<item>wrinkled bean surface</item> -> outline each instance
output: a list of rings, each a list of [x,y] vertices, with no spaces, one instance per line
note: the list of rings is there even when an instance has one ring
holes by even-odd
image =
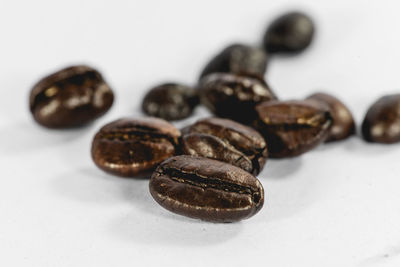
[[[51,128],[63,128],[79,126],[91,121],[107,112],[111,106],[114,98],[113,93],[98,71],[87,66],[73,66],[59,71],[40,80],[33,88],[30,95],[30,109],[35,120],[42,125]]]
[[[258,114],[258,119],[254,122],[256,127],[263,135],[268,145],[269,155],[274,158],[291,157],[300,155],[312,149],[325,140],[328,136],[330,128],[332,124],[332,119],[328,107],[315,102],[316,101],[274,101],[262,103],[256,107]]]
[[[155,118],[135,119],[126,119],[128,118],[115,121],[108,124],[101,128],[94,138],[91,151],[93,160],[97,166],[107,172],[122,176],[136,176],[152,170],[162,161],[172,156],[176,153],[176,148],[179,142],[180,135],[180,131],[169,123],[163,120]]]
[[[171,83],[160,85],[150,90],[145,96],[142,103],[142,110],[147,114],[151,116],[162,118],[166,120],[178,120],[183,119],[191,115],[194,109],[197,105],[199,103],[199,99],[197,93],[194,89],[187,86]]]
[[[183,138],[182,145],[184,154],[196,156],[201,156],[226,162],[239,167],[253,174],[258,174],[262,169],[265,163],[267,156],[267,145],[264,139],[258,132],[251,128],[227,119],[215,118],[207,118],[198,121],[194,124],[188,127],[183,130]]]
[[[264,190],[259,180],[249,173],[239,168],[223,162],[200,157],[193,157],[184,155],[171,158],[163,162],[154,172],[150,181],[150,192],[154,199],[163,207],[172,212],[186,216],[214,222],[233,222],[248,218],[254,215],[262,208],[264,200]]]
[[[228,118],[247,124],[257,116],[254,108],[256,104],[277,98],[266,83],[254,78],[229,74],[216,73],[205,77],[200,84],[201,101],[205,105],[215,114],[220,117]]]
[[[349,109],[338,99],[331,95],[323,93],[316,93],[306,98],[308,99],[318,101],[329,106],[330,112],[333,119],[333,123],[328,136],[326,142],[336,141],[345,139],[355,133],[355,124],[353,116]]]

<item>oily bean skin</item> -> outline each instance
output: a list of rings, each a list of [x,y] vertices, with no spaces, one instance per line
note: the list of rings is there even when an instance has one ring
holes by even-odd
[[[163,207],[172,212],[189,217],[214,222],[233,222],[245,219],[254,215],[262,208],[264,201],[264,190],[259,180],[247,172],[237,167],[218,161],[200,157],[194,157],[183,155],[170,158],[160,164],[152,176],[149,184],[150,192],[154,199]]]
[[[393,94],[384,96],[379,99],[370,107],[365,116],[364,120],[362,124],[362,131],[363,137],[366,141],[371,142],[390,144],[400,142],[400,94]]]
[[[355,134],[355,124],[353,116],[351,112],[340,100],[333,96],[325,93],[314,93],[306,99],[311,100],[315,100],[328,105],[333,119],[333,123],[328,137],[325,142],[329,142],[336,141],[345,139],[354,134]]]
[[[200,156],[221,161],[226,162],[243,169],[248,172],[252,173],[253,169],[252,162],[239,151],[229,144],[216,137],[211,135],[205,134],[192,133],[183,136],[183,153],[187,155]]]
[[[200,76],[200,80],[206,76],[213,73],[230,73],[247,76],[256,77],[262,80],[264,76],[267,66],[268,60],[268,56],[264,50],[259,48],[241,44],[234,44],[227,47],[214,57],[205,67]]]
[[[66,128],[80,126],[89,122],[101,116],[108,111],[112,104],[114,97],[113,93],[98,71],[88,66],[73,66],[61,70],[53,74],[42,79],[32,88],[30,96],[30,109],[35,120],[40,124],[49,128]]]
[[[264,137],[268,145],[269,154],[271,158],[277,158],[292,157],[300,155],[312,149],[324,141],[328,136],[332,122],[332,118],[329,110],[326,105],[322,105],[314,101],[306,101],[274,101],[262,103],[256,107],[258,114],[258,119],[254,122],[255,126]]]
[[[241,168],[255,175],[261,171],[266,161],[268,153],[267,149],[267,145],[263,137],[255,130],[251,128],[230,120],[212,117],[200,120],[183,130],[182,149],[184,154],[195,156],[201,156],[226,162]]]
[[[281,16],[272,22],[267,31],[264,37],[264,46],[267,52],[272,53],[295,53],[300,52],[306,49],[310,44],[313,38],[315,30],[314,24],[310,18],[305,14],[297,12],[292,12]]]
[[[101,128],[93,139],[91,152],[93,161],[101,169],[112,174],[129,177],[133,177],[144,174],[154,169],[160,163],[164,160],[174,155],[179,142],[180,135],[180,131],[166,121],[155,118],[146,118],[144,119],[121,119],[110,123]]]
[[[256,118],[256,113],[254,107],[259,103],[275,99],[277,98],[266,83],[254,78],[225,73],[216,73],[207,76],[200,82],[200,90],[201,102],[213,112],[216,116],[227,118],[247,124]]]
[[[167,83],[158,86],[151,89],[145,96],[142,103],[142,109],[147,115],[162,118],[169,121],[172,120],[178,120],[183,119],[189,117],[192,113],[194,109],[199,103],[199,99],[197,94],[197,90],[183,85],[171,83]]]

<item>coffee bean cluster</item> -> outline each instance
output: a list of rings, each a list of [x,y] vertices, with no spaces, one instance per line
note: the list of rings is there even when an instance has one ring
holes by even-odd
[[[231,44],[215,55],[203,69],[195,86],[173,83],[161,84],[149,90],[142,101],[142,110],[150,117],[140,118],[124,118],[111,122],[100,129],[94,137],[91,149],[92,159],[99,168],[111,174],[128,177],[151,177],[149,184],[150,193],[161,206],[177,214],[214,222],[233,222],[251,217],[263,207],[264,191],[260,182],[255,176],[261,172],[268,158],[285,158],[298,156],[311,150],[322,143],[343,140],[354,134],[356,127],[351,111],[336,97],[320,91],[302,99],[291,100],[279,99],[264,79],[269,59],[280,53],[293,54],[302,52],[312,43],[315,30],[314,22],[304,13],[292,12],[283,15],[273,21],[266,31],[262,43],[259,47],[242,44]],[[32,88],[30,96],[30,109],[34,119],[40,124],[49,128],[68,128],[84,125],[105,114],[113,104],[114,93],[99,71],[87,66],[73,66],[61,70],[42,79]],[[384,96],[370,107],[362,124],[362,135],[367,142],[391,143],[400,142],[400,94]],[[216,116],[202,119],[180,130],[167,121],[183,119],[191,115],[200,102]]]

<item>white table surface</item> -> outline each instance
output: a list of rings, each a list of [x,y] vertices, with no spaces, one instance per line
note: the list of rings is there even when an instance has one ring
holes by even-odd
[[[338,143],[323,146],[298,158],[283,160],[270,160],[259,177],[265,189],[266,201],[264,208],[252,219],[232,224],[212,224],[174,215],[157,205],[148,193],[148,180],[124,179],[105,174],[93,165],[89,152],[92,136],[103,124],[123,116],[142,116],[140,109],[141,98],[149,87],[165,81],[173,81],[194,84],[201,69],[211,56],[228,44],[236,41],[256,44],[261,39],[265,26],[281,12],[296,8],[308,11],[315,19],[318,29],[315,41],[308,51],[295,57],[278,57],[271,60],[266,78],[281,99],[302,98],[317,90],[324,90],[341,98],[352,109],[359,125],[368,106],[381,95],[400,91],[400,21],[398,1],[274,1],[258,0],[236,1],[170,1],[98,1],[91,0],[49,1],[22,1],[0,0],[0,167],[0,266],[256,266],[400,266],[400,145],[391,146],[367,144],[357,137]],[[41,77],[64,66],[84,62],[99,68],[115,91],[116,100],[111,111],[89,126],[76,130],[48,130],[34,123],[28,109],[28,97],[31,86]],[[204,108],[198,108],[194,117],[176,124],[182,126],[209,114]]]

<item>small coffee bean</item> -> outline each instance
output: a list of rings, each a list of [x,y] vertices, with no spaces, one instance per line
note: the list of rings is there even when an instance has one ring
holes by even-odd
[[[35,120],[42,125],[51,128],[64,128],[80,126],[93,120],[99,117],[108,111],[112,104],[114,97],[113,93],[98,71],[88,66],[73,66],[61,70],[40,80],[32,89],[30,95],[30,109]]]
[[[290,53],[300,52],[309,46],[313,38],[315,29],[314,30],[314,25],[310,17],[305,14],[297,12],[292,12],[281,16],[272,22],[267,31],[264,37],[264,46],[266,50],[270,53],[275,53],[279,52]]]
[[[263,103],[257,106],[258,118],[255,122],[255,128],[259,130],[264,137],[267,143],[270,157],[275,158],[291,157],[300,155],[312,149],[322,142],[327,138],[332,124],[332,120],[329,109],[326,105],[322,105],[314,101],[272,101]]]
[[[329,135],[325,142],[328,142],[342,140],[347,138],[355,133],[355,123],[351,112],[340,100],[333,96],[325,93],[315,93],[306,99],[318,101],[328,105],[333,119],[333,124],[330,131]]]
[[[145,96],[142,103],[142,110],[147,114],[151,116],[162,118],[166,120],[178,120],[183,119],[190,116],[195,108],[199,103],[199,99],[196,90],[187,86],[171,83],[160,85],[150,90]]]
[[[188,155],[205,157],[226,162],[241,168],[255,175],[261,171],[267,158],[267,145],[264,139],[258,132],[251,128],[227,119],[215,118],[206,118],[198,121],[194,124],[184,129],[184,133],[182,139],[183,153]]]
[[[91,152],[93,160],[98,167],[107,172],[121,176],[135,176],[143,174],[154,169],[160,162],[174,155],[179,142],[180,135],[180,131],[171,124],[161,119],[153,118],[146,118],[144,119],[120,119],[110,123],[101,128],[93,139]]]
[[[216,73],[207,76],[200,82],[200,90],[201,102],[211,110],[215,114],[220,117],[229,118],[246,124],[252,121],[257,116],[254,107],[259,103],[275,99],[277,98],[266,83],[254,78],[225,73]]]
[[[247,76],[256,77],[263,80],[264,75],[267,67],[268,57],[265,51],[259,48],[241,44],[234,44],[227,47],[218,54],[208,63],[204,69],[201,74],[200,79],[212,73],[230,73]]]
[[[239,168],[223,162],[200,157],[193,157],[184,155],[171,158],[161,163],[152,176],[149,185],[151,195],[161,206],[170,211],[181,215],[213,222],[233,222],[245,219],[254,215],[262,208],[264,200],[264,190],[259,180],[249,173]]]
[[[366,115],[362,124],[362,133],[365,140],[371,142],[384,143],[388,144],[395,143],[400,141],[400,94],[393,94],[384,96],[377,100],[369,109]]]

